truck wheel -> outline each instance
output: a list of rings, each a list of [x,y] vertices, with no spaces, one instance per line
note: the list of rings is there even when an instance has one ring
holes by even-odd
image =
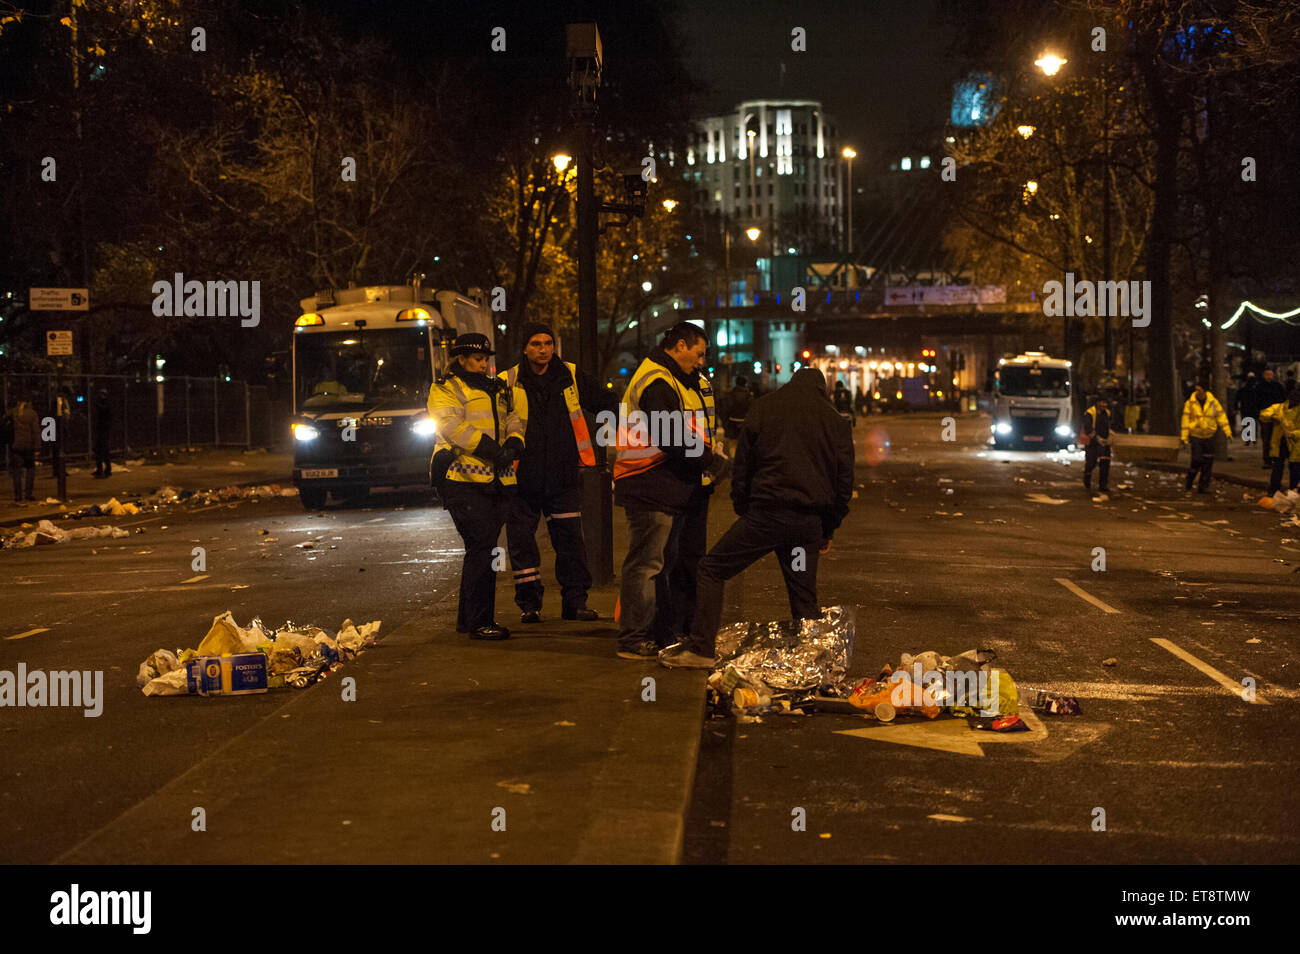
[[[325,508],[327,497],[327,492],[319,489],[301,487],[299,490],[301,502],[305,509],[310,510],[318,510]]]

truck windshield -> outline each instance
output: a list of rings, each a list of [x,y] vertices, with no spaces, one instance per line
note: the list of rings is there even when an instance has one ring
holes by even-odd
[[[315,411],[410,406],[425,403],[431,379],[427,332],[420,327],[404,328],[295,335],[295,390],[298,408]]]
[[[998,370],[998,390],[1000,394],[1007,396],[1040,397],[1063,398],[1070,396],[1070,372],[1065,368],[1039,368],[1015,366],[1004,366]]]

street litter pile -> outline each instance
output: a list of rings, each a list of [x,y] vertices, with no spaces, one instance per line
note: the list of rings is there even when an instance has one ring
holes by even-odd
[[[1262,508],[1272,510],[1281,515],[1293,510],[1300,510],[1300,493],[1293,489],[1286,491],[1279,490],[1271,495],[1264,495],[1258,499],[1258,505]],[[1247,493],[1243,495],[1243,499],[1248,500],[1254,499],[1252,494]]]
[[[91,527],[83,527],[67,530],[56,527],[49,519],[42,519],[36,525],[24,524],[9,534],[0,536],[0,549],[23,549],[36,546],[60,543],[78,539],[115,538],[130,536],[127,530],[111,526]]]
[[[224,488],[195,491],[178,489],[167,485],[130,502],[121,502],[114,498],[99,504],[94,504],[66,514],[74,520],[88,517],[134,515],[153,511],[179,503],[202,505],[238,500],[259,500],[263,498],[297,496],[299,491],[291,487],[284,488],[277,484],[241,487],[232,485]]]
[[[333,637],[316,626],[287,623],[269,632],[259,618],[254,618],[246,628],[238,625],[229,611],[213,619],[212,626],[197,648],[172,651],[160,648],[140,665],[136,682],[145,695],[236,695],[262,692],[283,687],[306,688],[374,645],[381,621],[373,621],[357,626],[348,618]]]
[[[1029,731],[1018,713],[1027,707],[1045,715],[1081,715],[1077,699],[1036,689],[1019,689],[1008,671],[993,664],[997,654],[988,649],[969,650],[953,657],[930,651],[917,654],[902,653],[897,668],[886,664],[876,676],[856,681],[846,678],[853,651],[854,621],[851,612],[840,606],[823,609],[823,615],[815,620],[731,624],[719,632],[717,644],[718,665],[708,678],[710,714],[715,718],[733,714],[740,722],[761,722],[764,714],[801,716],[816,712],[855,714],[884,724],[909,719],[935,719],[943,715],[968,719],[975,727],[999,731]]]

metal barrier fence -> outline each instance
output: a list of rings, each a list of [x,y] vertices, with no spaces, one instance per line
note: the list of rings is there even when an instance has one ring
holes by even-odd
[[[31,400],[39,418],[55,415],[56,394],[62,393],[67,402],[68,418],[62,425],[63,450],[69,457],[92,456],[96,429],[107,409],[109,448],[114,455],[135,455],[147,449],[169,446],[199,447],[206,446],[268,447],[285,441],[290,409],[272,403],[265,386],[226,381],[220,378],[168,377],[162,382],[118,375],[0,374],[0,414],[9,412],[23,399]]]

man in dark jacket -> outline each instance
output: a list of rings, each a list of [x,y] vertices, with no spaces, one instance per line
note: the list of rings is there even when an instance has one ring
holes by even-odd
[[[1286,392],[1281,382],[1277,381],[1273,369],[1265,367],[1262,373],[1263,381],[1258,385],[1257,400],[1257,408],[1261,411],[1285,400]],[[1270,455],[1270,444],[1275,423],[1270,420],[1260,421],[1260,440],[1262,447],[1263,467],[1272,468],[1272,459]]]
[[[1093,500],[1101,502],[1109,500],[1108,482],[1111,459],[1111,427],[1109,399],[1100,395],[1084,413],[1080,435],[1080,442],[1083,446],[1085,454],[1083,481],[1086,491]],[[1099,470],[1099,494],[1092,496],[1091,485],[1093,469]]]
[[[543,513],[556,558],[556,577],[561,589],[563,619],[594,620],[598,614],[585,606],[592,579],[588,566],[581,517],[581,466],[595,466],[594,449],[583,412],[616,411],[619,402],[613,393],[555,355],[555,337],[550,327],[540,323],[525,324],[523,361],[497,375],[510,385],[521,387],[526,392],[529,410],[525,446],[517,470],[517,494],[512,498],[506,525],[510,559],[514,572],[516,599],[523,623],[539,623],[544,589],[540,575],[540,555],[536,539],[537,525]]]
[[[661,647],[655,633],[656,606],[672,599],[670,581],[685,512],[701,484],[703,472],[715,462],[707,437],[707,412],[696,371],[704,359],[707,344],[702,328],[689,322],[681,322],[666,331],[663,341],[639,366],[629,382],[619,413],[618,455],[614,469],[614,503],[626,510],[629,528],[629,549],[621,570],[619,657],[631,659],[654,659]]]
[[[850,424],[841,417],[828,398],[822,372],[805,367],[777,392],[757,400],[744,424],[733,467],[732,500],[739,518],[699,564],[697,607],[689,638],[660,652],[660,663],[669,668],[712,668],[726,582],[768,553],[775,552],[788,590],[792,619],[815,618],[821,614],[815,587],[818,555],[830,549],[832,536],[847,513],[853,489],[854,453]]]
[[[9,464],[13,484],[15,504],[34,500],[35,456],[41,445],[41,430],[38,416],[30,401],[20,399],[11,415],[13,434],[10,446]]]
[[[111,455],[111,433],[113,418],[113,409],[107,389],[101,388],[97,392],[91,406],[92,428],[92,448],[96,465],[93,477],[98,478],[109,478],[112,472]]]

